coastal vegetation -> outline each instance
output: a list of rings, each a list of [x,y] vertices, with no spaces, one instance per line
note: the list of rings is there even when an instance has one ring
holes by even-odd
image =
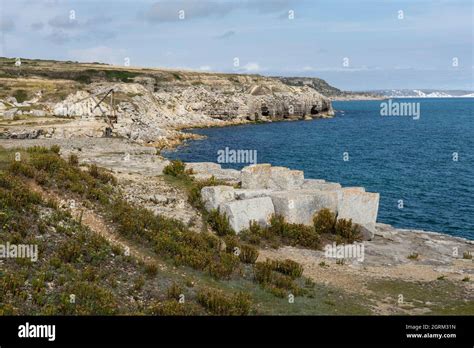
[[[393,286],[367,285],[378,289],[370,299],[311,281],[305,275],[303,265],[290,259],[260,259],[261,248],[291,245],[319,249],[323,241],[347,238],[347,232],[338,234],[332,216],[325,211],[315,217],[314,227],[288,224],[280,216],[273,216],[270,226],[265,228],[255,223],[238,235],[229,231],[221,214],[210,218],[202,212],[205,226],[201,232],[196,232],[180,221],[157,214],[126,200],[116,178],[111,172],[96,165],[83,165],[74,154],[63,160],[60,147],[33,147],[26,149],[0,149],[0,244],[38,244],[39,256],[37,262],[24,258],[3,258],[0,279],[0,314],[87,315],[105,314],[175,315],[320,314],[370,314],[376,301],[387,301],[386,295],[393,292]],[[195,180],[177,163],[173,163],[165,179],[189,194],[189,201],[198,208],[203,206],[199,198],[200,188],[219,181],[212,178],[204,182]],[[455,312],[457,308],[467,313],[472,309],[461,300],[465,293],[450,280],[446,279],[440,285],[450,289],[455,296],[449,303],[450,309],[427,305],[434,312]],[[420,296],[410,283],[396,281],[399,291],[411,291],[409,299],[414,306],[421,306],[416,300]],[[227,233],[218,233],[213,226],[218,226]],[[97,221],[101,221],[106,231],[102,231]],[[436,288],[422,288],[429,293]],[[211,225],[218,218],[219,224]]]

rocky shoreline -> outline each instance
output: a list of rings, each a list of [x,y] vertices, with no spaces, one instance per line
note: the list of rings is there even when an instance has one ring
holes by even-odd
[[[243,227],[251,220],[259,220],[263,217],[262,225],[271,212],[283,213],[294,222],[303,221],[325,200],[333,204],[333,208],[360,222],[370,222],[363,243],[363,259],[346,257],[342,264],[336,259],[328,258],[324,250],[312,250],[299,247],[283,246],[277,249],[269,248],[260,249],[259,261],[281,259],[290,259],[300,263],[304,269],[304,275],[317,283],[323,283],[350,293],[374,296],[373,284],[384,284],[388,282],[409,282],[423,283],[430,287],[441,279],[457,282],[460,290],[473,294],[474,263],[472,257],[474,250],[474,241],[435,232],[396,228],[376,221],[376,205],[379,195],[365,192],[364,188],[343,188],[337,183],[330,183],[315,179],[305,179],[302,172],[266,165],[259,165],[241,171],[226,169],[215,163],[187,163],[187,168],[192,169],[194,178],[201,181],[213,177],[226,183],[225,187],[203,188],[203,198],[209,208],[222,205],[228,213],[234,215],[234,225]],[[11,149],[33,146],[61,146],[61,156],[77,155],[81,164],[93,163],[112,171],[118,180],[119,185],[127,200],[164,216],[181,220],[198,234],[204,227],[201,212],[189,204],[187,195],[180,186],[176,186],[162,175],[164,168],[171,162],[157,154],[154,148],[135,143],[125,139],[110,138],[84,139],[18,139],[0,140],[0,146]],[[391,300],[381,300],[373,309],[379,314],[402,313],[414,313],[392,304]],[[366,196],[372,198],[359,207],[345,204],[362,199]],[[421,309],[418,314],[430,313],[428,309]],[[241,183],[242,188],[236,189],[232,186]],[[472,297],[465,297],[464,301],[473,301]],[[262,209],[264,200],[267,209]]]
[[[0,136],[0,146],[8,149],[35,146],[60,146],[63,158],[75,154],[82,165],[95,164],[111,171],[116,177],[126,199],[162,215],[180,220],[198,233],[204,228],[201,212],[189,204],[184,189],[163,176],[163,169],[171,162],[160,154],[160,150],[172,148],[187,140],[200,137],[192,132],[193,127],[218,127],[257,122],[285,121],[332,117],[334,113],[330,99],[319,94],[315,89],[296,80],[290,86],[281,79],[253,76],[156,71],[145,74],[140,70],[134,71],[130,82],[103,81],[103,71],[91,76],[92,82],[85,85],[77,82],[26,77],[1,80],[15,90],[15,83],[33,86],[23,101],[12,96],[0,98],[0,125],[3,129]],[[379,194],[367,192],[361,187],[346,187],[317,178],[307,179],[302,171],[262,164],[247,167],[240,171],[222,168],[218,163],[186,163],[196,181],[213,177],[225,183],[219,186],[203,187],[201,194],[207,210],[218,209],[226,213],[234,230],[238,232],[246,228],[253,219],[265,227],[271,214],[281,214],[287,221],[296,224],[310,225],[312,217],[319,209],[328,208],[342,219],[350,219],[362,227],[365,254],[363,262],[349,258],[344,265],[328,258],[322,251],[286,246],[275,249],[267,248],[260,250],[260,259],[291,259],[301,263],[307,276],[317,282],[327,282],[350,292],[361,287],[362,280],[387,279],[431,282],[439,278],[462,282],[463,289],[473,290],[474,265],[472,258],[474,241],[439,233],[397,228],[377,222]],[[105,103],[102,110],[95,107],[101,91],[114,89],[115,102]],[[115,114],[118,120],[107,135],[103,114]],[[53,100],[61,90],[65,91],[62,100]]]

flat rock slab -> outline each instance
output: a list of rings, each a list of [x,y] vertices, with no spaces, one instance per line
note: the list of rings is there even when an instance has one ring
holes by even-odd
[[[251,221],[255,221],[263,226],[267,226],[271,217],[275,212],[272,201],[268,196],[248,199],[231,201],[232,202],[222,203],[219,207],[220,214],[226,214],[229,220],[230,226],[238,233],[249,227]]]

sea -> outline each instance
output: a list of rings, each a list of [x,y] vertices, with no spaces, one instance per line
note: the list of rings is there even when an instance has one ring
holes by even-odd
[[[380,193],[378,222],[387,223],[399,228],[416,229],[438,232],[474,240],[474,98],[407,98],[401,99],[360,101],[334,101],[335,118],[303,121],[277,122],[202,129],[187,130],[207,137],[202,140],[193,140],[164,155],[170,158],[190,162],[218,162],[219,154],[226,150],[246,150],[255,151],[257,162],[287,167],[304,171],[306,178],[316,178],[340,183],[344,186],[364,186],[367,191]],[[240,169],[249,163],[221,163],[223,168]]]

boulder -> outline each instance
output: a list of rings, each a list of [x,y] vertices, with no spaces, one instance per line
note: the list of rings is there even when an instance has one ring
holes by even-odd
[[[37,117],[44,117],[46,116],[46,112],[43,110],[38,110],[36,109],[31,111],[31,115]]]
[[[363,225],[364,224],[375,224],[377,216],[379,203],[379,193],[373,193],[361,191],[360,188],[346,188],[342,190],[343,195],[338,210],[338,218],[352,219],[353,222]]]
[[[204,204],[206,210],[209,211],[214,209],[218,209],[220,204],[234,200],[234,188],[230,186],[220,185],[218,186],[209,186],[201,188],[201,197]]]
[[[12,109],[5,110],[3,114],[4,119],[11,120],[13,120],[15,115],[17,114],[18,110],[17,108],[10,108]]]
[[[220,214],[226,214],[229,220],[230,225],[237,233],[249,227],[251,221],[255,221],[263,226],[267,226],[271,217],[275,212],[272,200],[268,197],[259,197],[250,199],[238,200],[220,204],[219,208]]]

